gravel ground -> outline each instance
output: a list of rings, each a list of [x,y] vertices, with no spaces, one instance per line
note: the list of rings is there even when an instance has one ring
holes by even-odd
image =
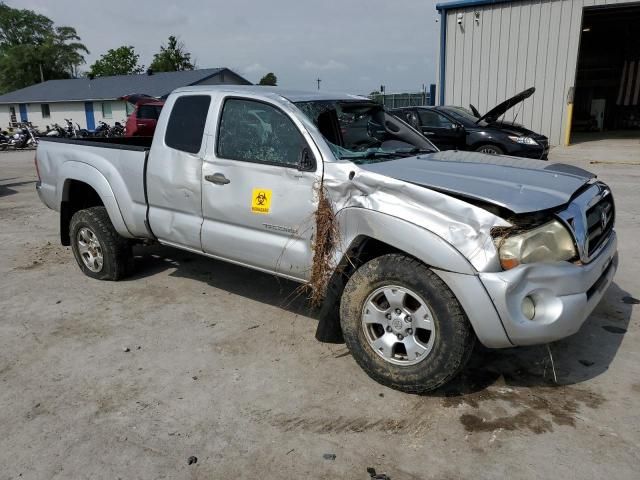
[[[577,335],[551,345],[558,380],[555,384],[546,347],[490,351],[478,348],[466,373],[446,390],[426,396],[406,395],[375,384],[356,365],[344,345],[319,344],[313,337],[317,321],[292,293],[296,285],[272,277],[162,246],[137,250],[137,275],[119,283],[93,281],[80,273],[69,249],[58,245],[58,217],[39,202],[34,187],[33,152],[1,153],[0,163],[0,479],[155,478],[368,478],[368,466],[397,479],[510,478],[637,478],[640,465],[640,336],[638,307],[622,300],[628,296],[640,298],[639,253],[634,247],[640,236],[639,199],[640,141],[625,140],[553,150],[551,157],[589,168],[612,186],[617,200],[621,264],[614,286]]]

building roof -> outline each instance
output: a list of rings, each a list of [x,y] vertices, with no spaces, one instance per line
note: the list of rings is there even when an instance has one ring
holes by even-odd
[[[436,9],[439,11],[445,11],[453,9],[459,9],[476,6],[481,6],[494,4],[507,3],[514,3],[523,0],[454,0],[454,1],[436,4]]]
[[[315,101],[335,101],[362,100],[371,101],[366,97],[341,92],[321,91],[314,90],[308,91],[296,90],[278,87],[251,85],[199,85],[180,88],[175,92],[203,92],[220,91],[232,94],[253,94],[264,95],[268,97],[282,97],[294,103],[298,102]]]
[[[217,75],[225,71],[232,72],[226,68],[210,68],[190,71],[168,72],[160,72],[151,74],[123,75],[104,77],[51,80],[8,93],[0,96],[0,104],[15,103],[30,103],[74,101],[112,100],[131,93],[143,93],[156,97],[161,97],[166,95],[176,88],[195,84]]]

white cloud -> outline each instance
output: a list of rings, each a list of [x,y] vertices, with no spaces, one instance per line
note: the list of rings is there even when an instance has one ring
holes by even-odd
[[[240,72],[246,74],[265,72],[267,69],[262,64],[258,63],[253,63],[244,67],[240,67]]]
[[[343,70],[347,68],[345,64],[332,59],[331,59],[323,63],[318,63],[307,60],[302,64],[302,68],[306,70],[326,71],[329,70]]]

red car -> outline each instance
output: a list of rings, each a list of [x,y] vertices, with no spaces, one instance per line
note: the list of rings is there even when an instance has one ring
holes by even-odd
[[[126,120],[125,133],[125,137],[138,136],[153,136],[160,113],[165,102],[154,97],[142,94],[132,94],[120,98],[132,104],[136,107]]]

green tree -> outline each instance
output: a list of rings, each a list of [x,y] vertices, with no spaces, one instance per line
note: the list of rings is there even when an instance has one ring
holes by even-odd
[[[144,66],[138,65],[139,55],[135,51],[133,46],[122,46],[115,49],[110,49],[91,65],[88,74],[96,77],[105,76],[137,74],[144,72]]]
[[[269,72],[260,79],[259,84],[259,85],[270,86],[277,86],[277,77],[273,72]]]
[[[5,92],[25,87],[44,80],[66,78],[73,76],[78,66],[84,63],[84,54],[89,53],[86,47],[82,44],[74,28],[65,26],[56,27],[50,19],[31,10],[12,8],[0,2],[0,91]]]
[[[177,71],[192,70],[196,68],[194,64],[191,63],[191,54],[185,51],[184,43],[178,41],[174,35],[169,36],[167,46],[161,45],[159,53],[155,54],[152,62],[150,66],[150,69],[155,72]]]

